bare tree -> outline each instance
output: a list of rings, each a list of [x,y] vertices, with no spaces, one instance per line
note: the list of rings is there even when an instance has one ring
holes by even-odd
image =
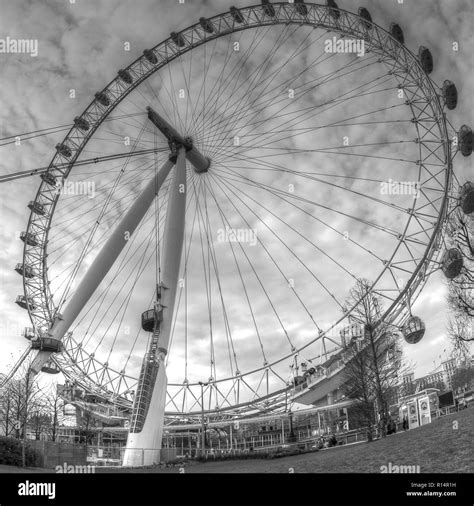
[[[380,435],[385,438],[389,414],[389,402],[399,387],[403,363],[398,331],[381,320],[382,309],[382,302],[380,297],[369,292],[370,282],[364,279],[359,279],[356,284],[350,291],[346,304],[346,308],[354,308],[349,318],[351,323],[359,324],[362,330],[361,339],[354,339],[348,344],[344,353],[346,364],[345,380],[343,391],[347,397],[356,401],[359,412],[365,417],[368,429],[368,438],[372,439],[372,427],[376,412]]]
[[[447,334],[452,347],[451,356],[463,362],[469,359],[471,355],[471,345],[474,341],[474,338],[472,318],[465,314],[458,312],[451,311],[447,327]]]
[[[81,408],[77,427],[79,430],[81,442],[87,446],[91,444],[94,436],[98,431],[100,425],[98,421],[90,410],[85,408]]]
[[[370,372],[369,362],[370,358],[367,348],[357,349],[357,345],[351,344],[353,348],[349,349],[349,360],[348,365],[345,370],[345,382],[342,389],[345,396],[350,399],[357,401],[351,410],[357,418],[362,419],[365,423],[367,430],[368,440],[372,442],[373,436],[373,425],[375,421],[375,391]]]
[[[59,385],[55,385],[50,391],[46,397],[44,402],[45,406],[45,410],[50,418],[50,424],[48,428],[49,437],[52,441],[56,441],[58,433],[58,429],[63,421],[64,419],[64,412],[63,412],[65,403],[63,399],[60,394],[60,390]]]
[[[8,408],[7,418],[9,427],[14,426],[14,432],[7,431],[12,434],[17,438],[23,440],[22,449],[22,456],[23,468],[26,464],[26,449],[25,444],[28,422],[32,413],[37,407],[37,403],[41,393],[41,389],[38,384],[36,375],[32,373],[31,366],[31,359],[22,364],[15,374],[10,380],[6,386],[6,392],[7,398],[4,402]]]
[[[5,429],[5,436],[9,436],[13,433],[14,429],[13,412],[13,389],[11,383],[8,383],[3,389],[2,401],[3,405],[3,409],[5,417],[5,423],[4,421]]]
[[[400,396],[403,397],[409,396],[415,394],[417,386],[416,381],[412,380],[410,381],[402,381],[399,388]]]
[[[474,274],[470,271],[464,268],[464,274],[461,274],[449,283],[448,292],[448,303],[450,308],[452,308],[454,315],[464,315],[473,318],[474,316],[474,282],[473,280]],[[470,341],[474,341],[474,337],[471,337]]]
[[[59,427],[64,418],[63,410],[64,402],[60,394],[60,390],[56,384],[40,392],[42,393],[37,398],[28,421],[29,428],[34,434],[36,439],[40,439],[41,434],[45,434],[52,441],[56,441]]]
[[[465,366],[460,368],[453,374],[452,379],[452,386],[454,391],[464,391],[470,388],[474,382],[474,368]]]
[[[42,391],[37,382],[36,376],[31,373],[30,362],[25,362],[19,369],[14,376],[5,387],[4,400],[6,415],[5,414],[7,428],[6,431],[8,435],[12,435],[18,439],[26,437],[26,430],[28,421],[33,412],[38,409],[38,402]]]
[[[32,410],[27,422],[29,428],[33,433],[36,440],[40,440],[42,435],[48,433],[48,428],[51,423],[51,419],[49,415],[46,411],[44,405],[37,403],[34,410]]]
[[[448,242],[462,254],[463,260],[463,266],[460,274],[449,282],[448,302],[453,314],[453,318],[465,317],[474,318],[474,215],[465,215],[459,205],[451,213],[447,223],[447,230]],[[471,335],[470,340],[474,341],[474,336]]]

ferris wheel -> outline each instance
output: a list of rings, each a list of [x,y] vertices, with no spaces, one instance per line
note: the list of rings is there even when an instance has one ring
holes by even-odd
[[[299,361],[322,362],[342,347],[340,330],[346,328],[355,306],[345,307],[346,294],[359,278],[371,280],[366,296],[377,295],[383,302],[380,319],[402,330],[408,342],[421,339],[425,324],[410,311],[429,274],[441,268],[452,277],[463,267],[455,253],[446,254],[443,230],[448,211],[462,199],[472,199],[472,186],[465,185],[460,197],[453,170],[454,157],[472,154],[472,130],[466,125],[454,130],[445,114],[457,105],[457,87],[446,79],[440,88],[430,77],[435,65],[430,49],[422,46],[416,54],[405,46],[402,28],[393,22],[386,30],[374,23],[368,10],[361,7],[357,14],[339,8],[333,0],[321,5],[294,0],[236,8],[198,22],[147,50],[100,90],[63,139],[41,180],[24,233],[24,260],[15,268],[23,276],[24,292],[16,301],[28,311],[33,326],[27,332],[36,372],[61,372],[74,384],[132,412],[132,432],[139,433],[158,405],[165,405],[167,417],[191,417],[202,412],[215,417],[284,409],[292,384],[288,369]]]

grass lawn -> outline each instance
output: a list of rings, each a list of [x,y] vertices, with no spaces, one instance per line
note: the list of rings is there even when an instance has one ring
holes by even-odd
[[[474,473],[474,406],[454,414],[442,417],[423,427],[391,435],[384,440],[339,447],[301,455],[269,460],[239,460],[198,464],[186,467],[186,473],[288,473],[291,467],[295,473],[325,473],[329,472],[342,473],[380,473],[380,467],[390,462],[394,465],[419,465],[421,473],[427,472],[442,473]],[[147,470],[142,472],[177,473],[178,468]],[[453,428],[457,422],[457,429]],[[102,472],[97,468],[95,472]]]

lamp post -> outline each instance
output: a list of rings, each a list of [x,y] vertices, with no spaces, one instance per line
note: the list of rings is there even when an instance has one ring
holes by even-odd
[[[288,439],[289,442],[294,442],[296,441],[296,437],[294,433],[293,426],[293,414],[291,410],[288,412],[290,427],[290,431]]]
[[[204,456],[205,444],[205,434],[204,413],[204,401],[203,397],[204,387],[208,385],[208,383],[198,382],[201,387],[201,406],[202,410],[201,423],[202,436],[201,449],[201,456]]]

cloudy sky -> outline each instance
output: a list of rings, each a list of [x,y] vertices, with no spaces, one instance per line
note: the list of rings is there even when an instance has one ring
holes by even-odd
[[[163,144],[142,114],[148,104],[157,109],[213,159],[214,172],[201,181],[188,168],[187,259],[186,293],[181,289],[167,375],[177,382],[228,376],[237,369],[245,372],[290,352],[292,344],[299,347],[341,317],[341,303],[357,275],[374,280],[383,268],[373,258],[385,259],[393,253],[397,242],[386,230],[400,230],[407,220],[403,212],[410,204],[411,196],[380,196],[380,180],[413,181],[412,170],[395,159],[416,160],[417,153],[395,87],[370,54],[359,60],[354,55],[322,56],[323,33],[280,29],[243,32],[217,44],[203,46],[142,86],[120,105],[113,115],[127,115],[127,121],[116,119],[100,129],[82,155],[83,159],[131,150],[122,140],[127,136],[140,150]],[[39,56],[0,54],[2,67],[0,93],[0,138],[52,127],[70,125],[117,72],[170,34],[223,10],[222,1],[85,1],[1,1],[0,38],[38,39]],[[151,208],[138,235],[92,299],[74,330],[93,352],[119,369],[125,361],[136,372],[148,338],[139,330],[139,314],[151,304],[155,279],[153,234],[156,222]],[[375,22],[385,28],[394,20],[404,28],[406,45],[415,52],[421,44],[431,48],[436,66],[431,78],[440,86],[447,77],[456,83],[459,93],[458,108],[448,114],[454,128],[472,124],[472,64],[471,1],[366,1]],[[4,371],[27,348],[20,332],[29,324],[27,314],[13,303],[22,290],[21,279],[12,269],[23,258],[19,233],[26,228],[29,203],[39,187],[39,177],[1,184],[0,308],[2,313],[0,371]],[[70,182],[93,181],[96,195],[63,195],[58,205],[50,238],[50,289],[59,300],[95,220],[123,165],[110,162],[99,170],[84,168],[71,175]],[[416,376],[426,374],[447,357],[445,284],[439,272],[432,275],[412,311],[426,320],[427,334],[417,346],[405,346],[407,359],[416,363]],[[131,161],[114,195],[78,275],[79,280],[105,238],[166,155]],[[0,174],[49,165],[55,144],[63,139],[65,132],[0,146]],[[255,247],[249,237],[244,247],[220,240],[218,235],[226,226],[256,232],[260,242]],[[457,155],[454,168],[461,183],[468,177],[469,161]],[[339,157],[334,151],[346,135],[353,147]],[[285,107],[289,87],[297,91],[296,101]],[[312,358],[320,351],[316,345],[305,351],[301,358]],[[371,125],[348,120],[368,113]],[[229,41],[242,44],[238,55],[229,52]],[[166,207],[166,186],[159,197],[160,210]],[[381,277],[381,289],[390,290],[391,279]],[[189,100],[179,101],[176,91],[186,89]],[[407,262],[407,250],[393,261]],[[356,97],[351,101],[340,100],[346,92]],[[233,144],[236,135],[243,141],[240,149]],[[422,246],[412,246],[415,256],[422,253]],[[348,0],[339,7],[356,10]],[[278,370],[284,377],[288,360]],[[249,2],[236,0],[233,5],[244,6]],[[420,233],[411,223],[408,233]],[[347,230],[351,241],[340,239]],[[317,118],[304,112],[317,110]],[[164,212],[160,211],[160,235]]]

